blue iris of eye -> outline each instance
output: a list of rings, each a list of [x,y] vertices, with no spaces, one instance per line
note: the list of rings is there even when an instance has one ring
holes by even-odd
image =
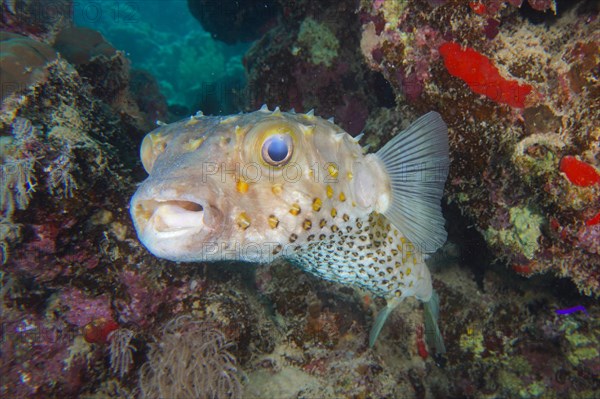
[[[277,137],[273,137],[268,145],[267,152],[270,158],[274,162],[280,162],[284,160],[287,156],[289,151],[287,142],[281,138]]]

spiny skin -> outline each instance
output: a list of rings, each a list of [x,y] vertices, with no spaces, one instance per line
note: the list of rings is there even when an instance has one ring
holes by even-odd
[[[228,117],[196,117],[158,128],[145,138],[141,152],[142,160],[149,175],[131,200],[131,211],[140,240],[154,255],[176,261],[203,261],[232,260],[269,262],[278,257],[284,257],[300,267],[325,279],[362,287],[386,298],[414,296],[426,301],[431,295],[431,279],[423,257],[381,213],[389,203],[390,191],[388,174],[374,155],[364,155],[358,142],[333,123],[312,115],[262,110]],[[261,156],[261,148],[266,138],[282,132],[293,137],[293,155],[284,167],[266,165]]]

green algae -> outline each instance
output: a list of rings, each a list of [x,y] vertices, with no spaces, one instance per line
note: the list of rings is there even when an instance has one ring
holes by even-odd
[[[540,226],[545,220],[543,216],[537,213],[528,207],[514,207],[509,209],[511,228],[497,230],[490,227],[485,233],[485,237],[490,243],[498,245],[499,244],[509,247],[522,254],[529,259],[533,259],[536,252],[539,246],[538,240],[541,234]]]
[[[522,373],[519,371],[508,368],[500,370],[498,377],[499,384],[503,389],[504,393],[512,397],[518,397],[524,399],[529,399],[549,396],[545,396],[546,390],[543,381],[534,381],[528,385],[518,376],[530,375],[526,373]],[[527,368],[531,371],[529,365]]]
[[[544,382],[540,381],[535,381],[528,386],[519,390],[519,397],[525,399],[542,397],[545,392]]]
[[[537,178],[551,176],[556,173],[559,160],[554,153],[549,151],[537,158],[529,156],[524,156],[521,158],[521,162],[522,178],[528,185],[532,185],[536,183]]]
[[[332,31],[324,24],[318,22],[311,18],[306,18],[301,25],[298,37],[298,43],[308,50],[310,57],[312,63],[324,65],[328,67],[332,65],[334,59],[338,56],[338,52],[340,45],[338,40]]]
[[[597,348],[600,344],[594,335],[587,335],[579,331],[580,325],[573,321],[566,321],[560,328],[565,334],[565,338],[569,344],[567,358],[573,366],[578,366],[584,361],[596,359],[600,354]]]
[[[512,370],[520,375],[528,375],[532,373],[532,368],[528,361],[522,356],[515,356],[509,360],[507,365],[510,370]]]
[[[399,26],[403,19],[404,14],[407,6],[407,2],[400,1],[394,0],[384,0],[381,6],[381,10],[383,13],[385,21],[388,25],[388,29],[393,30]]]
[[[476,359],[480,359],[482,354],[485,350],[484,345],[484,339],[482,330],[478,328],[469,327],[466,332],[460,336],[460,349],[464,352],[472,353]]]

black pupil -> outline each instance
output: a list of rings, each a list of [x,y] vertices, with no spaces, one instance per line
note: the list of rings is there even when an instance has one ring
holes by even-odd
[[[268,145],[267,152],[270,158],[274,162],[281,162],[287,157],[288,153],[288,148],[287,144],[283,139],[279,138],[273,138]]]

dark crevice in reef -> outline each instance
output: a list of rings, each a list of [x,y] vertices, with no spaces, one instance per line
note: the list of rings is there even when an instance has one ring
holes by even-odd
[[[556,0],[556,14],[551,10],[540,11],[532,8],[528,1],[524,1],[519,10],[519,12],[523,18],[534,24],[545,24],[550,25],[554,23],[568,11],[578,6],[577,14],[592,14],[597,16],[600,7],[597,1],[589,0],[581,0],[577,1],[567,0]]]
[[[481,233],[475,228],[475,224],[461,213],[457,206],[453,204],[446,205],[444,202],[443,207],[443,212],[444,216],[447,221],[446,226],[448,233],[448,241],[455,243],[459,249],[459,262],[461,266],[470,269],[480,290],[484,290],[483,282],[485,272],[493,258]]]
[[[384,77],[381,73],[374,73],[373,78],[373,82],[372,87],[377,98],[378,104],[380,107],[391,108],[396,108],[396,98],[392,87],[388,81]]]

